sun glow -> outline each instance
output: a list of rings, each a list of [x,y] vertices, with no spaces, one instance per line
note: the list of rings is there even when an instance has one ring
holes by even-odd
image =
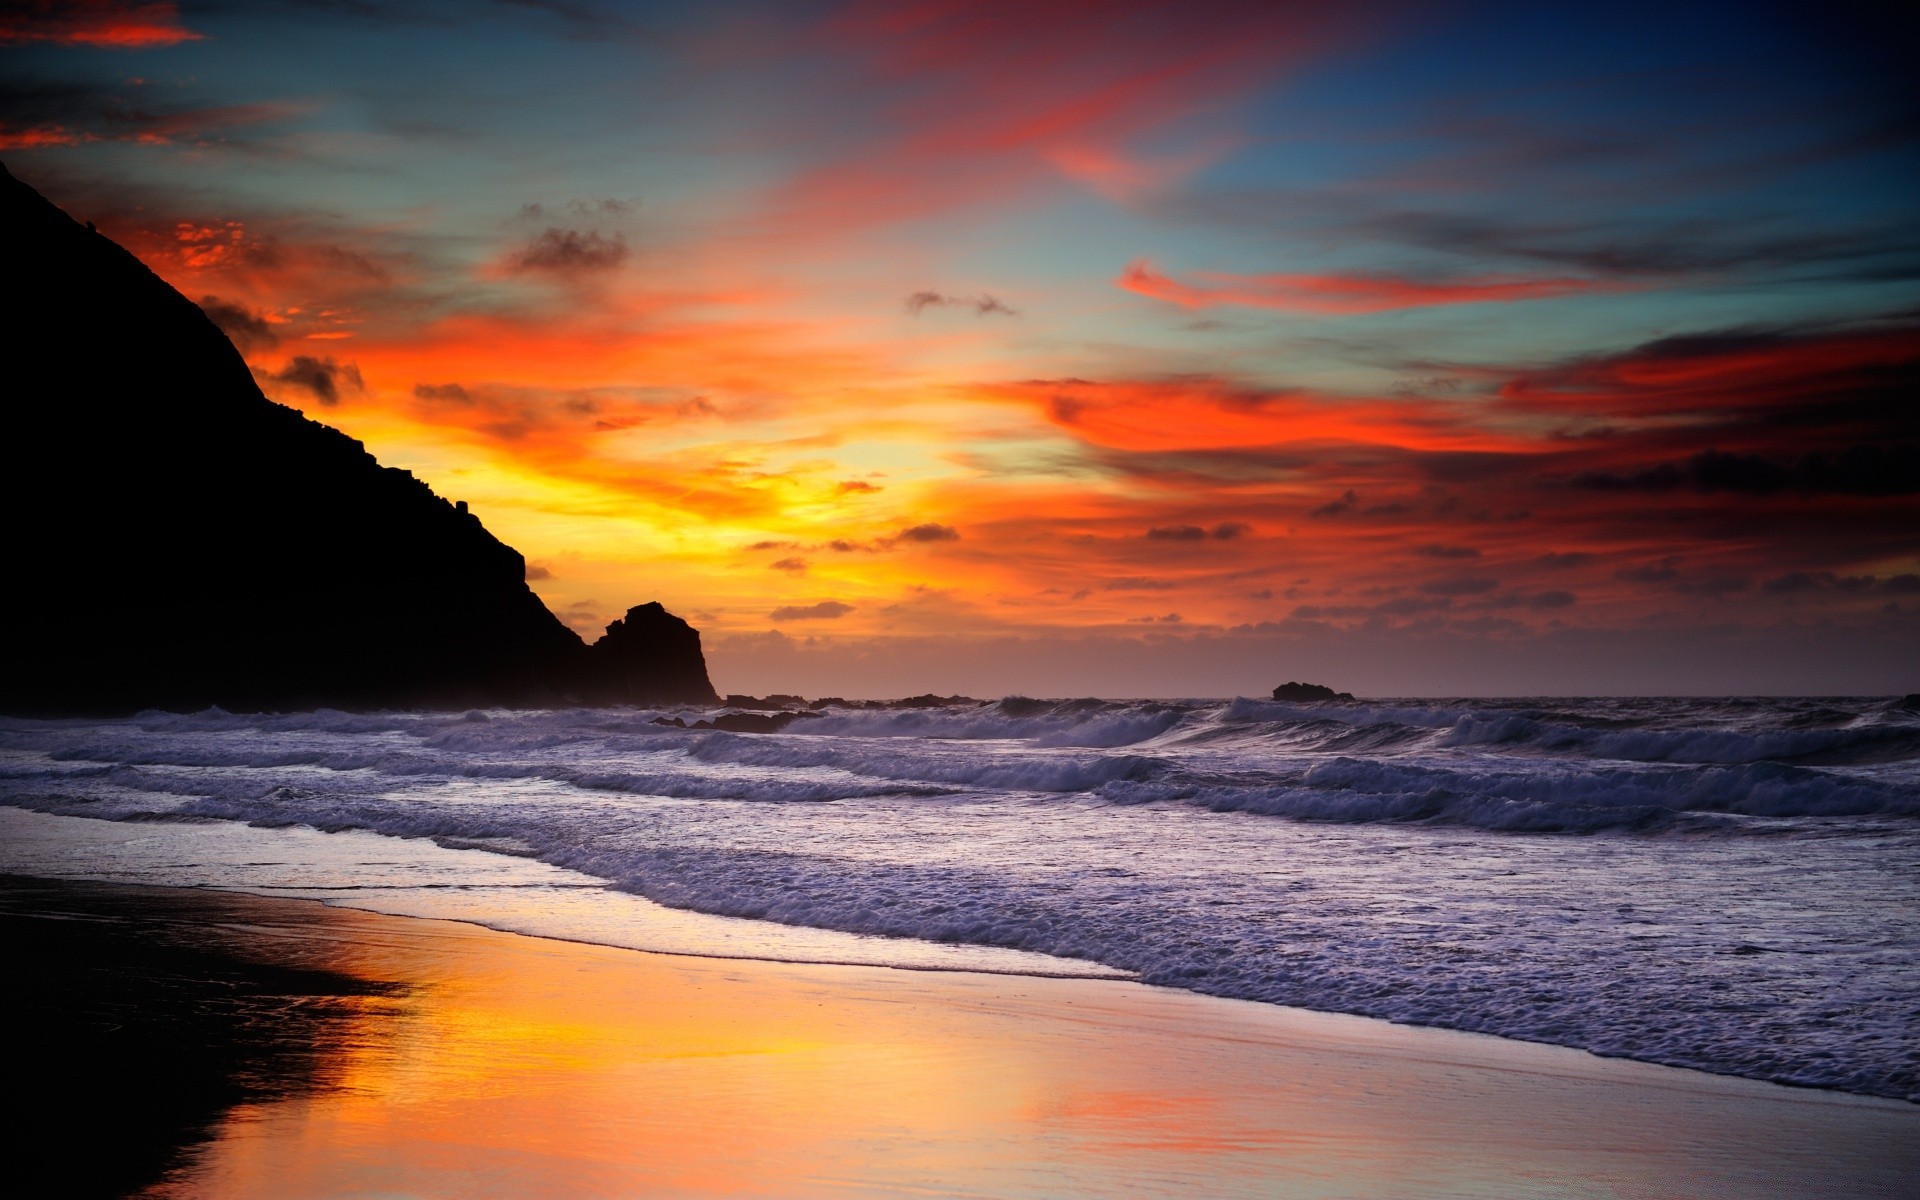
[[[1482,115],[1429,127],[1407,114],[1475,107],[1435,82],[1363,120],[1329,82],[1402,36],[1389,10],[1245,5],[1231,22],[1131,1],[1084,11],[862,5],[713,26],[692,12],[661,17],[690,45],[637,76],[619,37],[565,59],[576,79],[529,61],[552,94],[598,98],[488,133],[504,157],[477,162],[410,91],[370,125],[325,96],[233,85],[176,96],[149,75],[103,84],[97,112],[23,108],[0,131],[21,154],[140,155],[141,186],[97,201],[99,226],[208,311],[238,345],[267,394],[345,431],[473,509],[537,567],[532,583],[573,626],[590,634],[635,601],[658,597],[714,636],[837,640],[911,637],[1316,638],[1387,631],[1467,641],[1819,619],[1858,629],[1899,617],[1916,576],[1913,433],[1894,397],[1920,350],[1872,179],[1857,178],[1859,206],[1769,241],[1759,231],[1785,203],[1767,171],[1665,182],[1664,157],[1576,139],[1580,113],[1542,110],[1542,130]],[[52,6],[0,34],[47,39],[137,16],[188,55],[203,47],[170,5]],[[1610,202],[1596,211],[1579,156],[1616,154]],[[1634,100],[1598,85],[1581,103],[1630,127]],[[251,27],[219,25],[218,37],[272,56]],[[421,60],[462,79],[466,60],[447,48]],[[460,45],[480,55],[500,31],[476,26]],[[1514,84],[1559,97],[1559,78]]]

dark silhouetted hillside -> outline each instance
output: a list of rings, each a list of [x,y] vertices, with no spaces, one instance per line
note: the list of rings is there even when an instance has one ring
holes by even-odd
[[[111,240],[79,224],[0,168],[0,254],[4,254],[5,435],[0,438],[0,500],[5,506],[7,572],[0,588],[0,712],[122,712],[146,707],[271,709],[505,703],[714,701],[696,631],[655,604],[638,607],[590,649],[525,585],[523,557],[408,472],[382,467],[356,440],[265,398],[237,350],[201,310]]]

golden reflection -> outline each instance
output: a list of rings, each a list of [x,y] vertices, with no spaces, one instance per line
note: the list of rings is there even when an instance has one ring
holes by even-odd
[[[699,960],[524,938],[447,923],[330,912],[339,970],[409,986],[398,1005],[375,1006],[341,1054],[335,1088],[236,1111],[190,1173],[156,1194],[200,1198],[395,1196],[840,1196],[844,1195],[1189,1196],[1535,1195],[1549,1181],[1565,1196],[1645,1194],[1650,1183],[1688,1177],[1698,1195],[1766,1195],[1784,1180],[1770,1145],[1825,1145],[1795,1169],[1847,1170],[1914,1130],[1912,1114],[1844,1106],[1776,1088],[1591,1058],[1574,1052],[1222,1001],[1124,983]]]

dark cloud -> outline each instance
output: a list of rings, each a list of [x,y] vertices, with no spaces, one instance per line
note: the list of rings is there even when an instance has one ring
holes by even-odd
[[[1421,585],[1421,590],[1432,595],[1447,596],[1461,596],[1485,593],[1493,590],[1499,586],[1499,580],[1489,577],[1463,575],[1429,581]]]
[[[1146,577],[1123,577],[1107,580],[1102,586],[1104,590],[1115,591],[1152,591],[1173,589],[1178,585],[1169,581]]]
[[[463,385],[456,383],[446,384],[416,384],[412,391],[416,398],[429,403],[442,404],[451,404],[464,406],[472,404],[472,397]]]
[[[1826,582],[1807,572],[1794,572],[1761,583],[1761,591],[1771,595],[1790,595],[1811,591],[1820,590]]]
[[[1332,606],[1300,605],[1291,612],[1293,617],[1303,620],[1317,620],[1351,618],[1367,615],[1373,610],[1363,605],[1340,605]]]
[[[212,295],[202,297],[199,305],[211,321],[220,328],[243,354],[276,347],[281,341],[270,323],[241,305]]]
[[[1732,433],[1757,438],[1795,430],[1799,451],[1823,447],[1806,445],[1806,433],[1820,430],[1826,443],[1920,439],[1920,416],[1909,401],[1920,381],[1920,329],[1911,313],[1895,313],[1879,319],[1842,324],[1817,322],[1800,328],[1748,328],[1701,332],[1658,339],[1616,354],[1570,360],[1551,367],[1511,370],[1499,389],[1503,403],[1531,412],[1577,413],[1588,421],[1652,415],[1718,427],[1720,436],[1708,445],[1726,446]],[[1673,427],[1699,445],[1702,428]],[[1866,438],[1845,436],[1849,430],[1872,433]]]
[[[1728,572],[1721,572],[1697,579],[1682,579],[1672,583],[1673,590],[1683,593],[1704,596],[1716,599],[1753,589],[1753,580],[1745,575]]]
[[[1414,553],[1427,557],[1453,560],[1479,558],[1482,552],[1476,548],[1433,544],[1415,548]]]
[[[549,226],[509,259],[509,266],[517,272],[571,275],[609,271],[620,266],[628,258],[629,250],[623,235]]]
[[[804,559],[797,557],[791,557],[779,560],[770,564],[771,568],[791,573],[802,573],[807,570],[808,564]]]
[[[1836,577],[1829,573],[1792,572],[1760,583],[1760,591],[1772,595],[1790,595],[1827,589],[1837,585]]]
[[[618,12],[616,6],[575,3],[570,0],[493,0],[499,7],[540,14],[553,19],[558,24],[563,35],[571,39],[597,42],[633,34],[640,30],[629,14]]]
[[[1234,493],[1241,509],[1276,515],[1293,507],[1307,526],[1380,521],[1412,529],[1401,552],[1441,564],[1434,576],[1484,564],[1497,549],[1466,533],[1467,523],[1515,522],[1530,513],[1531,528],[1503,528],[1497,553],[1513,572],[1616,575],[1626,590],[1664,593],[1659,603],[1677,613],[1676,597],[1690,593],[1707,600],[1760,602],[1759,583],[1809,563],[1852,578],[1912,558],[1920,506],[1920,310],[1853,319],[1808,321],[1804,326],[1699,331],[1545,365],[1432,365],[1466,381],[1473,395],[1443,404],[1382,400],[1383,421],[1442,435],[1352,444],[1295,443],[1314,410],[1351,410],[1355,397],[1270,385],[1263,389],[1203,375],[1182,382],[1231,411],[1244,394],[1276,411],[1272,444],[1208,446],[1204,425],[1167,431],[1176,449],[1105,444],[1098,389],[1121,384],[1055,379],[1029,381],[1035,398],[1064,431],[1082,437],[1071,466],[1171,487]],[[1463,454],[1443,449],[1456,420],[1473,429],[1482,419],[1535,433],[1515,451]],[[1496,601],[1522,615],[1552,588],[1542,576],[1532,589],[1459,594],[1458,611],[1487,609]],[[1139,521],[1133,535],[1161,542],[1197,541],[1188,509],[1174,519]],[[1592,435],[1565,439],[1550,431],[1578,427]],[[1577,604],[1591,606],[1589,589],[1573,586]],[[1474,545],[1482,557],[1448,554]],[[1284,598],[1312,603],[1317,593]]]
[[[1668,463],[1625,474],[1607,471],[1586,471],[1575,475],[1570,482],[1573,487],[1599,491],[1649,491],[1653,492],[1670,491],[1681,486],[1686,480],[1686,474],[1680,466]]]
[[[1669,557],[1650,563],[1617,569],[1614,573],[1614,577],[1623,582],[1646,583],[1659,583],[1670,582],[1678,578],[1677,558]]]
[[[1532,456],[1497,452],[1422,451],[1412,461],[1425,478],[1440,483],[1478,483],[1528,467]]]
[[[1821,592],[1906,594],[1920,591],[1920,575],[1904,574],[1882,580],[1872,575],[1843,576],[1830,571],[1809,572],[1795,571],[1763,581],[1758,587],[1762,593],[1774,596],[1792,596]]]
[[[323,405],[331,406],[338,403],[344,390],[364,391],[364,383],[356,364],[339,362],[331,357],[318,358],[300,355],[294,357],[279,371],[264,374],[268,381],[305,388]]]
[[[1920,239],[1889,226],[1782,234],[1772,221],[1741,221],[1724,217],[1676,221],[1656,226],[1630,226],[1610,218],[1531,222],[1450,213],[1387,210],[1364,215],[1347,224],[1351,232],[1472,258],[1568,269],[1603,277],[1654,278],[1729,272],[1817,270],[1852,277],[1863,271],[1877,275],[1895,269],[1897,278],[1911,279],[1920,268]]]
[[[855,610],[854,606],[833,600],[827,600],[808,605],[779,606],[770,613],[771,620],[784,621],[819,619],[837,619]]]
[[[904,301],[904,307],[909,314],[919,316],[928,308],[971,307],[978,316],[996,315],[1019,316],[1019,312],[995,297],[987,294],[981,294],[971,298],[950,295],[930,290],[923,290],[910,293]]]
[[[1775,463],[1751,454],[1743,456],[1707,451],[1690,462],[1696,486],[1704,491],[1724,490],[1762,496],[1788,490],[1806,493],[1878,497],[1920,493],[1920,444],[1897,445],[1855,445],[1833,453],[1814,451],[1788,464]]]
[[[953,527],[934,523],[926,523],[903,529],[896,535],[894,540],[921,543],[949,542],[960,540],[961,534]]]
[[[1215,525],[1210,529],[1194,525],[1176,525],[1149,528],[1145,536],[1151,540],[1195,542],[1209,539],[1220,540],[1234,540],[1250,532],[1250,526],[1239,522],[1228,522]]]
[[[1835,451],[1812,451],[1787,461],[1750,454],[1735,454],[1709,448],[1680,463],[1664,463],[1627,472],[1589,471],[1576,474],[1570,482],[1575,487],[1601,491],[1665,492],[1685,487],[1700,493],[1728,492],[1763,498],[1789,492],[1805,495],[1898,496],[1920,493],[1920,444],[1856,445]]]
[[[1564,590],[1551,590],[1535,594],[1527,599],[1527,606],[1536,611],[1543,611],[1569,607],[1577,603],[1577,595]]]
[[[1309,510],[1308,516],[1319,518],[1337,516],[1353,510],[1358,505],[1358,496],[1354,490],[1349,489],[1333,500]]]
[[[1449,596],[1417,597],[1408,596],[1395,598],[1376,605],[1369,611],[1373,614],[1384,616],[1412,616],[1444,610],[1452,607],[1452,600]]]
[[[0,120],[10,127],[67,126],[91,122],[107,108],[124,103],[126,87],[21,75],[0,78]]]
[[[1593,553],[1580,551],[1570,552],[1549,552],[1541,555],[1535,560],[1538,565],[1550,569],[1567,569],[1582,566],[1593,561],[1597,557]]]
[[[525,567],[524,578],[528,581],[544,580],[552,578],[553,574],[550,568],[538,563],[528,562]]]
[[[884,489],[865,480],[847,480],[838,484],[836,490],[841,493],[876,493]]]
[[[277,0],[280,7],[313,13],[329,21],[357,21],[376,26],[446,29],[469,26],[477,18],[495,19],[512,14],[526,14],[560,36],[575,40],[601,41],[644,33],[643,26],[611,4],[600,5],[559,0],[492,0],[486,5],[446,5],[419,0]]]
[[[596,228],[602,224],[623,221],[632,216],[638,206],[637,202],[608,198],[589,200],[570,200],[557,206],[551,206],[538,202],[524,204],[514,220],[518,223],[528,225],[551,225],[556,221],[564,221],[578,227]]]
[[[224,105],[200,103],[179,84],[164,84],[136,78],[113,84],[28,77],[0,80],[0,134],[29,139],[27,144],[57,145],[107,141],[136,142],[148,145],[230,143],[239,128],[282,124],[311,112],[309,104],[271,101]]]

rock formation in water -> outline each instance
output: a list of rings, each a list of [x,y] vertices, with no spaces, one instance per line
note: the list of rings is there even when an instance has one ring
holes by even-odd
[[[408,472],[381,466],[356,440],[265,398],[237,350],[205,314],[113,241],[76,222],[0,167],[0,234],[9,316],[0,329],[7,374],[0,459],[8,581],[0,589],[0,711],[39,714],[202,708],[271,709],[586,702],[714,702],[696,632],[657,604],[638,606],[590,648],[526,586],[524,558]]]
[[[580,690],[593,702],[643,704],[665,700],[695,703],[712,703],[718,699],[708,679],[699,633],[687,621],[667,611],[658,601],[630,608],[624,618],[611,622],[602,638],[588,648],[580,677]]]
[[[1273,689],[1272,698],[1277,701],[1298,702],[1351,701],[1355,698],[1351,693],[1339,692],[1327,686],[1309,683],[1289,681]]]

